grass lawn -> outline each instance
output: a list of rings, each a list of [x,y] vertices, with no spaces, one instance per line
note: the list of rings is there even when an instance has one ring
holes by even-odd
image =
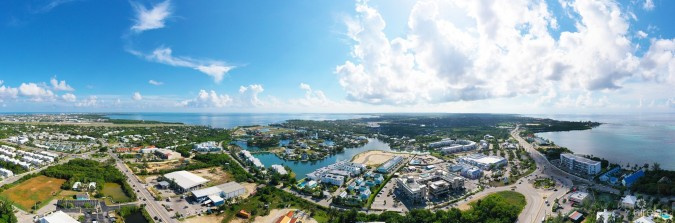
[[[39,201],[42,203],[38,206],[44,206],[52,199],[62,191],[60,187],[67,180],[48,177],[41,175],[25,181],[11,188],[0,193],[0,196],[4,197],[12,201],[18,207],[26,211],[30,211],[32,206]]]
[[[102,192],[104,196],[109,197],[114,201],[117,203],[129,202],[132,201],[123,191],[120,184],[116,183],[105,183]]]
[[[516,205],[522,210],[526,204],[526,201],[525,196],[517,192],[511,191],[501,191],[496,193],[488,195],[488,197],[491,196],[497,196],[502,198],[508,202],[510,204]]]

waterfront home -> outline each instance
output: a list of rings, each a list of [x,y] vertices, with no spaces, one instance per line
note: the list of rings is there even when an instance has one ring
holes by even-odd
[[[321,178],[321,182],[324,183],[332,184],[338,186],[342,186],[344,183],[345,177],[340,175],[338,175],[327,173],[329,174],[324,174]]]
[[[624,177],[622,180],[622,185],[626,186],[624,187],[629,187],[640,178],[644,176],[644,171],[641,169],[629,175],[625,176]]]
[[[286,175],[287,173],[286,169],[282,166],[277,164],[273,165],[271,165],[271,168],[276,172],[281,175]]]
[[[395,156],[387,161],[379,167],[377,168],[377,172],[385,174],[390,172],[391,171],[403,161],[403,157],[399,156]]]
[[[561,153],[560,156],[561,165],[566,168],[573,171],[580,173],[589,175],[593,175],[598,174],[601,169],[601,163],[598,161],[591,160],[587,158],[573,154],[567,153]]]
[[[317,186],[317,181],[313,180],[312,180],[308,182],[306,186],[311,189]]]

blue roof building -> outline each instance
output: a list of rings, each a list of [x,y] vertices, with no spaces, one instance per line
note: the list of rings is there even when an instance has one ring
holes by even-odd
[[[622,181],[622,184],[627,187],[629,187],[640,178],[645,175],[643,170],[639,170],[635,172],[627,176],[626,175]]]

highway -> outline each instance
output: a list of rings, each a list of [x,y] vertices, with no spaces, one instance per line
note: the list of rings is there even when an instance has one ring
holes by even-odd
[[[132,186],[133,189],[137,190],[136,194],[139,200],[146,204],[146,209],[152,218],[157,217],[163,222],[178,222],[170,216],[160,204],[156,201],[152,195],[148,190],[144,184],[140,183],[140,181],[125,164],[110,151],[109,152],[110,156],[116,160],[116,165],[120,171],[126,175],[128,183]]]

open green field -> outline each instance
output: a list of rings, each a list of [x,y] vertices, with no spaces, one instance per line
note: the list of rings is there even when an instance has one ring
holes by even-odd
[[[523,194],[517,193],[519,192],[509,191],[502,191],[492,194],[488,195],[488,197],[493,196],[497,196],[502,198],[508,202],[510,204],[516,205],[522,210],[526,204],[526,200]]]
[[[15,186],[0,193],[0,196],[4,197],[13,202],[18,207],[28,212],[37,201],[42,202],[37,206],[42,206],[47,204],[52,199],[62,191],[60,187],[67,180],[48,177],[41,175],[25,181]]]
[[[116,183],[105,183],[102,192],[104,196],[109,197],[114,201],[117,203],[121,203],[128,202],[132,201],[131,198],[126,195],[123,191],[120,184]]]

